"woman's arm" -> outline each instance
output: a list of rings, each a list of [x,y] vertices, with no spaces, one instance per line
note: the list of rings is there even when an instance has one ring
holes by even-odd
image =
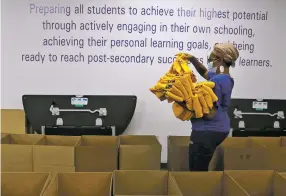
[[[207,80],[208,78],[208,71],[206,67],[199,61],[194,56],[190,56],[188,59],[194,66],[197,71],[201,76]]]

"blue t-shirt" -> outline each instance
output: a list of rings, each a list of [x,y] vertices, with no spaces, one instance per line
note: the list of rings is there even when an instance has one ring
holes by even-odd
[[[213,82],[215,83],[214,92],[218,98],[218,100],[216,103],[217,107],[217,111],[215,117],[209,120],[203,119],[193,119],[191,120],[192,124],[192,129],[198,131],[208,131],[229,132],[230,130],[230,120],[228,114],[228,107],[230,103],[231,99],[232,90],[234,85],[234,80],[227,74],[217,74],[210,72],[208,74],[208,79]]]

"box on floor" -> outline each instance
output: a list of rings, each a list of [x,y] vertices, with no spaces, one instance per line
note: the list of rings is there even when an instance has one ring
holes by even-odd
[[[212,161],[212,166],[211,170],[220,170],[218,171],[225,170],[262,170],[271,169],[269,166],[267,153],[265,146],[258,143],[250,137],[229,137],[219,146],[217,148],[214,154]]]
[[[167,166],[169,171],[188,171],[189,169],[189,145],[190,137],[188,136],[168,136],[168,142],[167,147],[168,145]]]
[[[248,170],[243,170],[245,171],[225,171],[226,175],[227,175],[233,179],[236,183],[240,185],[240,186],[248,195],[252,195],[267,196],[271,195],[276,196],[285,196],[286,190],[286,177],[280,174],[270,170],[255,170],[257,171],[253,170],[252,171]]]
[[[120,135],[119,138],[120,145],[119,150],[119,166],[120,170],[159,170],[161,165],[161,153],[162,147],[158,140],[156,136],[142,135]]]
[[[32,172],[33,170],[33,145],[43,138],[43,136],[41,135],[23,134],[11,134],[1,138],[1,171],[4,172]]]
[[[78,136],[54,136],[48,135],[39,140],[34,146],[33,155],[34,171],[37,172],[75,172],[75,147],[79,145],[80,137]]]
[[[266,148],[267,160],[268,165],[269,163],[269,169],[272,169],[281,172],[286,172],[286,137],[253,137],[252,140],[260,144]]]
[[[80,142],[79,140],[79,145],[76,146],[76,172],[111,172],[118,169],[118,137],[112,136],[82,136]]]
[[[174,177],[175,181],[180,189],[184,196],[214,196],[218,195],[225,196],[247,196],[252,195],[267,196],[271,195],[276,196],[281,196],[285,195],[286,187],[286,177],[273,171],[263,170],[250,170],[248,171],[244,170],[236,171],[232,171],[220,172],[171,172],[171,176]]]
[[[171,176],[175,179],[175,181],[180,189],[180,190],[184,196],[248,196],[242,188],[230,177],[226,175],[222,172],[216,171],[218,172],[212,171],[214,172],[171,172]]]
[[[113,180],[113,192],[114,196],[137,196],[135,195],[141,196],[146,195],[153,196],[157,195],[157,196],[161,195],[161,196],[165,195],[182,196],[182,194],[174,179],[170,176],[168,171],[162,171],[146,170],[142,171],[130,170],[126,171],[122,170],[117,170],[119,171],[114,171]]]
[[[48,187],[52,178],[52,176],[48,173],[10,173],[2,172],[1,175],[1,195],[8,196],[51,196],[44,193]]]
[[[112,187],[112,172],[92,172],[88,173],[74,172],[72,173],[59,173],[55,174],[48,187],[44,192],[45,196],[56,196],[60,195],[71,196],[78,196],[82,195],[87,196],[110,196]]]

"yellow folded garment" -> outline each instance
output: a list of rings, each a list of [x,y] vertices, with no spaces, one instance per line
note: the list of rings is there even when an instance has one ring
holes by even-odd
[[[184,54],[178,54],[169,71],[164,76],[160,78],[156,85],[149,90],[162,101],[166,100],[170,103],[172,103],[172,109],[175,116],[182,121],[189,120],[192,118],[202,118],[205,114],[209,114],[213,106],[213,103],[217,101],[218,99],[212,89],[215,87],[215,83],[209,81],[194,83],[196,82],[196,78],[191,70],[188,65],[188,61],[184,58]]]

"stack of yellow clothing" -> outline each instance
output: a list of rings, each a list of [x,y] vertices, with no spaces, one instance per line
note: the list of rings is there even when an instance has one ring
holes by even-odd
[[[217,96],[214,94],[213,89],[215,85],[213,82],[200,82],[196,83],[196,80],[191,70],[188,65],[188,61],[183,54],[178,54],[177,57],[173,63],[171,68],[158,82],[155,86],[149,90],[153,93],[162,101],[167,99],[169,103],[173,103],[172,108],[175,116],[181,120],[185,121],[194,118],[200,118],[204,116],[204,114],[208,114],[213,107],[213,103],[218,100]]]

